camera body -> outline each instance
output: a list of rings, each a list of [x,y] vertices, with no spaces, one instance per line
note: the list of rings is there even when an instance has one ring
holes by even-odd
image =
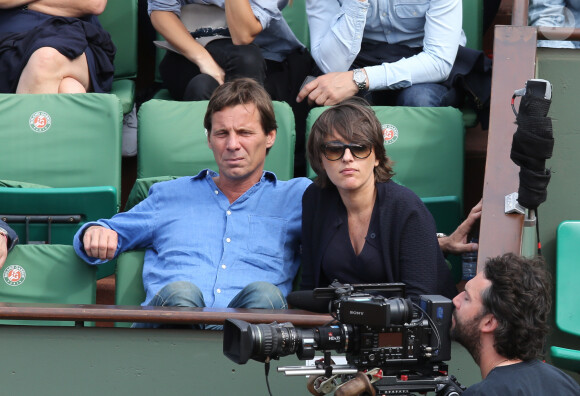
[[[253,325],[240,320],[227,319],[224,328],[224,354],[236,363],[243,364],[249,359],[264,361],[296,353],[299,359],[313,359],[316,350],[333,351],[345,354],[347,362],[359,369],[379,367],[385,371],[408,369],[433,368],[433,363],[450,359],[451,343],[449,337],[449,328],[451,324],[452,301],[442,296],[434,295],[420,296],[420,304],[413,304],[409,299],[370,294],[369,291],[387,292],[400,291],[404,294],[404,284],[335,285],[333,287],[316,289],[313,296],[321,298],[331,298],[331,311],[336,320],[329,325],[308,329],[298,329],[290,323],[279,323]]]

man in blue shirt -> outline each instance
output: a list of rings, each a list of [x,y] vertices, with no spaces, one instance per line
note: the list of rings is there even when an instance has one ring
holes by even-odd
[[[142,305],[286,309],[285,297],[290,291],[299,266],[299,251],[301,227],[301,196],[310,182],[306,177],[280,182],[273,173],[263,170],[266,155],[276,138],[276,123],[271,100],[263,88],[252,79],[237,79],[220,86],[210,100],[203,124],[208,132],[208,143],[218,165],[219,174],[206,169],[193,177],[186,177],[156,184],[151,188],[149,197],[127,212],[120,213],[109,219],[87,224],[75,235],[74,246],[78,255],[90,264],[99,264],[112,259],[125,250],[147,248],[142,276],[147,298]]]
[[[402,0],[307,0],[306,4],[311,37],[311,47],[312,55],[318,66],[324,74],[305,86],[297,97],[298,102],[306,99],[318,105],[333,105],[348,97],[367,90],[382,91],[382,99],[372,96],[375,104],[414,106],[446,106],[456,104],[455,91],[442,84],[448,77],[454,64],[459,45],[465,45],[466,40],[462,30],[462,0],[428,0],[419,2]]]

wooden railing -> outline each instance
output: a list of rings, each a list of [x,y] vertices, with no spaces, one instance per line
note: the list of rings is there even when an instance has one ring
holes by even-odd
[[[303,327],[319,326],[327,323],[333,318],[329,315],[312,313],[307,311],[290,309],[284,310],[213,308],[163,307],[152,307],[105,305],[94,305],[6,303],[0,303],[0,319],[54,321],[71,321],[82,327],[83,322],[140,322],[178,324],[223,324],[226,318],[243,320],[250,323],[270,323],[275,321],[279,323],[290,322],[296,326]]]

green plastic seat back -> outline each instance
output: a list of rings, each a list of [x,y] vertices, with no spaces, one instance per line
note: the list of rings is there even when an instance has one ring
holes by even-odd
[[[302,42],[305,47],[309,48],[310,44],[310,36],[306,10],[305,0],[294,0],[292,4],[288,4],[282,11],[282,15],[300,42]]]
[[[115,305],[139,305],[144,301],[146,296],[142,280],[142,274],[145,252],[143,249],[121,253],[117,259],[115,301]],[[119,322],[115,323],[115,327],[130,327],[131,323]]]
[[[138,143],[138,166],[137,177],[142,178],[160,176],[181,176],[194,175],[204,168],[208,168],[218,171],[212,152],[208,147],[203,123],[208,101],[188,102],[182,102],[158,100],[154,99],[146,102],[141,106],[138,115],[139,138]],[[266,158],[265,169],[274,172],[280,180],[287,180],[293,177],[295,139],[295,127],[293,114],[289,105],[283,102],[274,102],[274,109],[278,126],[276,141]]]
[[[556,316],[555,318],[558,328],[563,331],[580,337],[580,311],[578,308],[578,284],[580,281],[580,255],[577,248],[580,244],[580,221],[567,220],[559,224],[557,231],[556,264],[556,275],[555,286],[556,290],[555,311]]]
[[[0,137],[2,142],[0,160],[0,179],[14,180],[41,184],[52,187],[69,187],[112,186],[120,190],[121,180],[121,112],[118,99],[114,95],[90,94],[4,94],[0,95]],[[38,125],[33,125],[36,116]]]
[[[555,321],[558,328],[562,331],[580,337],[580,313],[577,305],[578,297],[577,289],[580,276],[579,256],[577,247],[580,242],[580,221],[569,220],[561,222],[557,229],[555,283]],[[551,346],[550,351],[552,363],[558,367],[580,373],[580,349],[573,349],[556,346]]]
[[[121,101],[124,115],[132,109],[134,101],[135,83],[132,79],[136,78],[138,61],[137,55],[138,47],[138,4],[137,0],[116,0],[108,2],[104,12],[99,16],[99,20],[104,29],[109,32],[114,43],[117,48],[114,64],[115,68],[115,79],[113,86],[112,93],[118,96]]]
[[[104,11],[99,17],[99,20],[104,29],[109,32],[114,43],[117,48],[115,59],[115,78],[135,78],[137,75],[137,46],[138,40],[137,36],[138,20],[138,4],[137,0],[118,0],[108,2]]]
[[[0,216],[23,215],[80,215],[80,222],[54,223],[51,227],[51,243],[71,244],[75,232],[83,222],[111,216],[118,212],[120,201],[121,169],[121,110],[119,101],[114,95],[100,94],[75,94],[29,95],[8,94],[0,96],[0,140],[2,144],[0,150],[0,180],[42,184],[52,188],[20,188],[0,187]],[[45,223],[33,223],[29,224],[29,241],[47,241],[48,228]],[[9,223],[19,235],[22,244],[26,241],[25,223],[14,223],[7,217]],[[99,267],[99,277],[112,272],[113,263]]]
[[[483,0],[463,0],[462,4],[463,16],[463,20],[462,27],[467,39],[466,47],[478,50],[483,48]]]
[[[17,245],[10,253],[4,265],[0,271],[2,278],[0,282],[0,300],[4,303],[41,303],[64,304],[96,304],[96,268],[87,264],[76,255],[72,246],[68,245],[52,245]],[[74,322],[13,320],[1,320],[0,324],[18,324],[60,326],[67,325],[74,325]]]

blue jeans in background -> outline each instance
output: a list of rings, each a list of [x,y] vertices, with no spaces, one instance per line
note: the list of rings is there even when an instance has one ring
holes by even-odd
[[[250,308],[273,309],[287,309],[287,303],[279,288],[272,284],[267,282],[257,281],[249,284],[236,295],[228,305],[228,308]],[[149,306],[206,307],[201,291],[195,284],[185,281],[179,281],[168,284],[159,291],[150,302]],[[131,328],[184,328],[203,329],[220,330],[224,327],[220,325],[184,325],[149,323],[134,323]]]

